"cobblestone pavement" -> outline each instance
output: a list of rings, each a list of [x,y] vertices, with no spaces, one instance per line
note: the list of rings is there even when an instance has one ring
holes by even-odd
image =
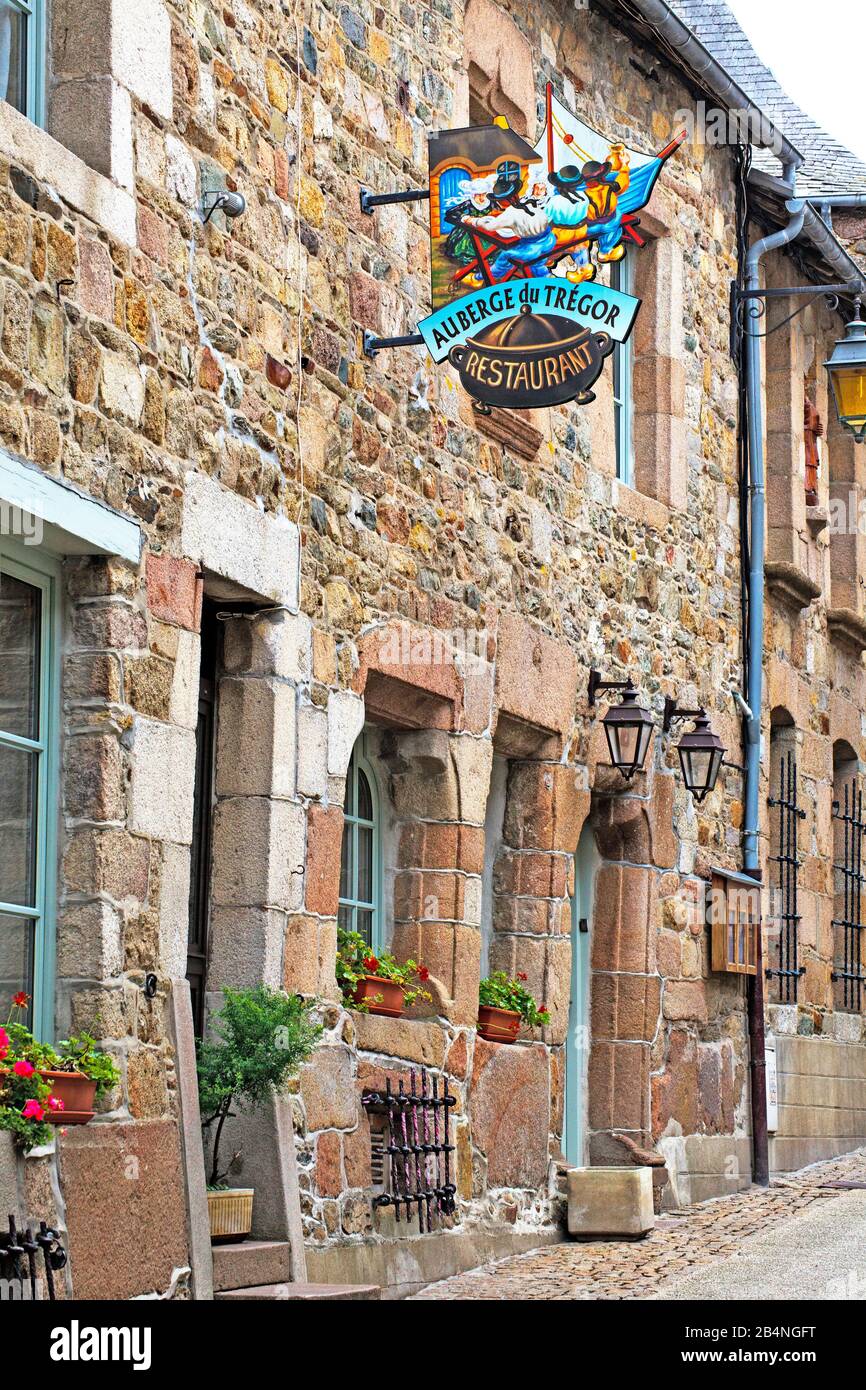
[[[769,1189],[756,1189],[659,1216],[654,1231],[641,1241],[566,1242],[502,1260],[425,1287],[414,1298],[444,1300],[503,1300],[648,1299],[665,1296],[664,1285],[694,1270],[720,1262],[737,1253],[745,1240],[791,1219],[811,1206],[839,1198],[841,1191],[826,1184],[842,1181],[866,1181],[866,1149],[850,1155],[814,1165],[774,1181]]]

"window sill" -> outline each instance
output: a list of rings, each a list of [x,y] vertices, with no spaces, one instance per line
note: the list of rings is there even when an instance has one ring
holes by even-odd
[[[789,561],[767,561],[765,565],[765,579],[767,588],[773,596],[797,610],[807,607],[820,595],[821,587],[795,564]]]
[[[131,194],[88,166],[77,156],[7,103],[0,101],[0,154],[29,173],[37,180],[49,184],[62,200],[126,246],[134,247],[137,243],[135,201]]]
[[[500,444],[510,452],[530,461],[535,459],[544,437],[542,433],[527,421],[514,413],[495,410],[489,415],[476,412],[474,422],[477,429]]]
[[[441,1025],[428,1019],[406,1017],[392,1018],[352,1010],[351,1015],[354,1022],[357,1048],[362,1051],[396,1057],[404,1060],[441,1068],[444,1064],[446,1033]]]
[[[834,608],[827,610],[827,624],[829,637],[834,644],[847,647],[855,651],[858,655],[866,649],[866,620],[851,609]]]
[[[667,505],[657,499],[642,493],[620,480],[616,480],[614,491],[614,503],[619,512],[630,519],[660,532],[664,531],[670,522],[671,512]]]

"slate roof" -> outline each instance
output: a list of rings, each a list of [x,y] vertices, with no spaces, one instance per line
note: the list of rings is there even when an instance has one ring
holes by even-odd
[[[797,171],[798,192],[814,196],[822,193],[866,190],[866,165],[840,142],[830,135],[789,97],[773,73],[758,56],[725,0],[665,0],[669,8],[691,31],[717,62],[804,156],[805,164]],[[779,175],[779,164],[769,152],[754,150],[755,166]]]

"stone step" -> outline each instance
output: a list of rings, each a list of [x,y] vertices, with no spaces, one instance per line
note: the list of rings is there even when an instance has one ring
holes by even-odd
[[[224,1289],[214,1294],[215,1300],[266,1300],[273,1301],[302,1300],[319,1301],[323,1300],[340,1301],[379,1300],[380,1288],[374,1285],[341,1285],[281,1282],[234,1289]]]
[[[248,1240],[242,1243],[213,1246],[213,1275],[215,1292],[287,1282],[291,1280],[291,1250],[287,1241]]]

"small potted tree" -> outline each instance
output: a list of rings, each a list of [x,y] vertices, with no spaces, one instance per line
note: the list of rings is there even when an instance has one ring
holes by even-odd
[[[522,1023],[530,1027],[547,1026],[551,1020],[544,1003],[539,1006],[524,986],[527,976],[521,972],[515,977],[510,977],[503,971],[497,971],[480,982],[479,995],[478,1033],[484,1039],[491,1042],[510,1043],[516,1039]]]
[[[226,1159],[221,1150],[225,1122],[239,1110],[254,1110],[282,1088],[291,1074],[311,1056],[323,1028],[311,1014],[316,1003],[261,986],[248,990],[225,990],[223,1008],[210,1018],[209,1027],[213,1037],[201,1042],[198,1049],[198,1079],[203,1131],[210,1144],[208,1195],[211,1237],[215,1244],[242,1242],[251,1231],[254,1188],[229,1188],[227,1181],[233,1163],[241,1156],[239,1150]]]
[[[353,1009],[394,1018],[401,1017],[405,1009],[421,998],[429,1001],[433,996],[421,986],[429,979],[429,970],[411,959],[400,964],[390,952],[382,951],[375,955],[364,938],[357,932],[339,929],[336,974],[345,1002]]]

